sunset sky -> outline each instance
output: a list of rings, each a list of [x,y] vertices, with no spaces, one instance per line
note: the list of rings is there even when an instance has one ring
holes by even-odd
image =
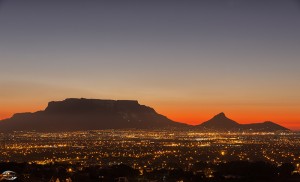
[[[89,1],[83,0],[53,0],[49,1],[33,0],[0,0],[0,119],[10,117],[13,113],[43,110],[51,100],[62,100],[66,98],[85,98],[138,100],[140,104],[151,106],[158,112],[176,121],[198,124],[221,112],[225,112],[228,117],[241,123],[252,123],[270,120],[289,128],[300,130],[300,1],[296,0],[208,0],[204,1],[152,0]]]

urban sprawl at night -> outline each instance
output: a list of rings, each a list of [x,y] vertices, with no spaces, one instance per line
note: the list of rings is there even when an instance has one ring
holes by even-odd
[[[106,168],[112,166],[126,165],[134,170],[138,171],[139,175],[159,170],[173,170],[180,169],[184,171],[192,171],[195,173],[202,173],[204,178],[215,178],[214,169],[208,166],[216,166],[239,161],[256,162],[260,161],[278,167],[288,163],[294,166],[292,174],[297,175],[300,171],[300,133],[292,132],[259,132],[255,133],[247,132],[228,132],[224,133],[191,131],[187,130],[129,130],[103,130],[49,133],[37,132],[16,132],[1,134],[1,153],[0,160],[7,163],[11,162],[18,163],[28,163],[28,165],[36,165],[43,166],[59,164],[71,167],[69,170],[73,172],[96,166],[100,168]],[[197,170],[197,166],[202,163],[206,166],[201,170]]]

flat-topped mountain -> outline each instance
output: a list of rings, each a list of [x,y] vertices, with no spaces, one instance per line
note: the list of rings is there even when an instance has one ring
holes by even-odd
[[[267,121],[262,123],[244,124],[240,124],[226,117],[224,113],[222,112],[211,119],[201,124],[196,126],[196,127],[207,130],[224,131],[264,131],[268,132],[279,131],[290,130],[270,121]]]
[[[108,129],[117,129],[136,128],[140,129],[153,128],[184,127],[188,126],[188,125],[172,121],[166,117],[157,113],[154,109],[147,106],[141,105],[137,101],[127,100],[109,100],[87,99],[67,99],[63,101],[49,102],[47,107],[44,111],[40,111],[33,113],[27,113],[15,114],[12,118],[4,120],[0,122],[0,130],[4,131],[21,130],[53,131],[68,131],[85,130]]]
[[[288,129],[269,121],[268,122],[251,124],[240,124],[226,117],[224,113],[221,113],[215,116],[211,119],[197,126],[193,126],[173,121],[164,116],[159,114],[152,108],[144,105],[140,105],[138,101],[130,100],[110,100],[88,99],[74,99],[73,98],[60,101],[55,101],[49,102],[45,110],[32,113],[21,113],[13,115],[11,118],[0,121],[0,131],[32,131],[32,130],[49,132],[54,131],[68,131],[89,130],[112,129],[128,129],[130,128],[141,129],[186,128],[195,130],[208,131],[271,131],[288,130]]]

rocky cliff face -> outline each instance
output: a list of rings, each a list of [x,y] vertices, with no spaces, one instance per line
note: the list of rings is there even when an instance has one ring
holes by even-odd
[[[150,112],[154,113],[156,111],[155,110],[149,107],[142,105],[139,104],[138,101],[128,100],[108,100],[88,99],[67,99],[63,101],[53,101],[48,103],[48,107],[45,110],[45,112],[50,114],[51,113],[55,114],[58,113],[66,113],[64,114],[78,112],[82,113],[105,112],[125,112],[123,111],[130,112]]]

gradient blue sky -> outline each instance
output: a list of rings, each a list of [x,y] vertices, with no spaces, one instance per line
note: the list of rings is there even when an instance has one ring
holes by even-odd
[[[56,0],[47,1],[39,0],[1,0],[0,5],[0,118],[5,118],[16,112],[42,110],[50,100],[59,100],[69,97],[79,97],[113,99],[130,99],[139,100],[141,104],[149,105],[172,119],[195,124],[201,122],[222,111],[239,122],[256,122],[266,120],[272,120],[290,128],[300,129],[300,2],[295,0],[220,0],[194,1],[164,0],[110,1]]]

